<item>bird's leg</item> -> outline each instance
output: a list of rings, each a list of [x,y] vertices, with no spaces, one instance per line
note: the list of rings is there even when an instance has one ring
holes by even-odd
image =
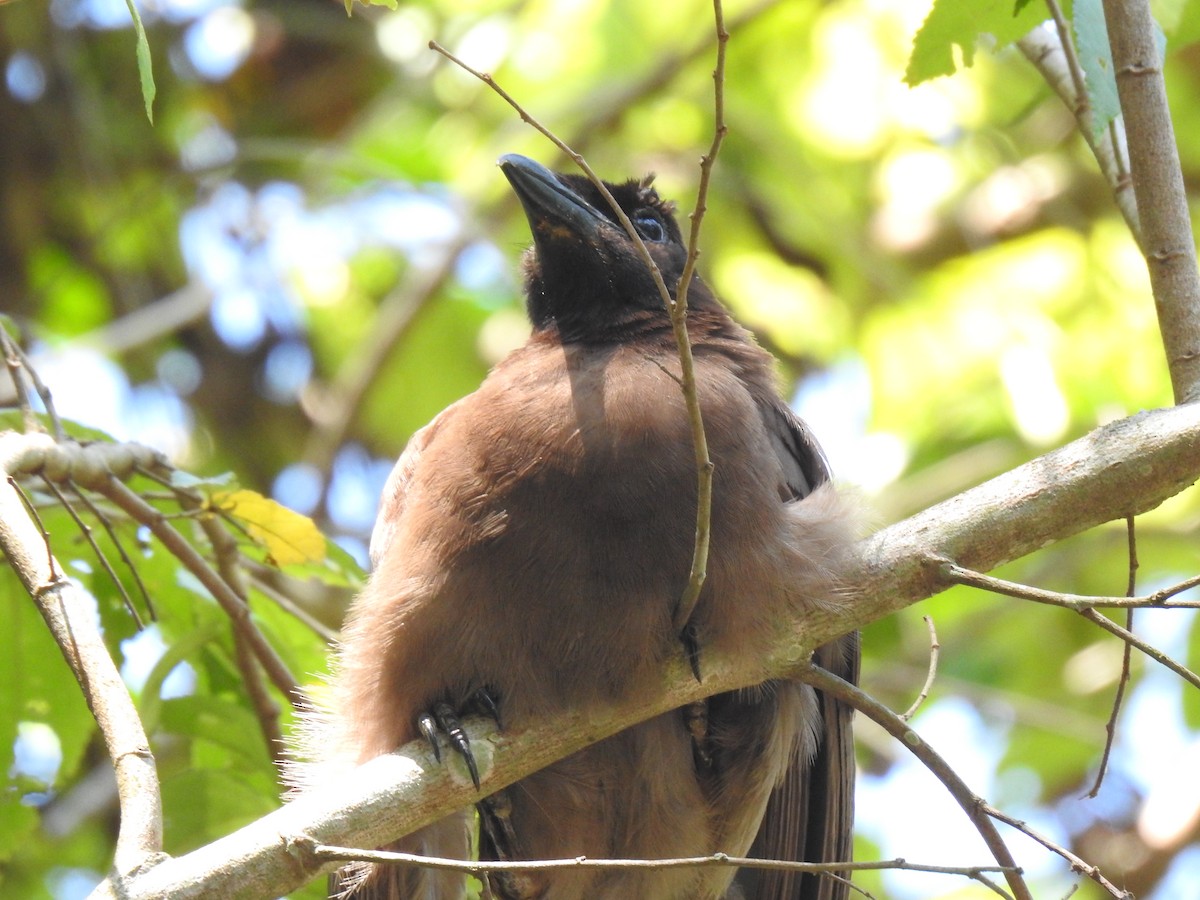
[[[507,791],[500,791],[479,802],[476,806],[478,811],[481,831],[481,859],[485,857],[499,861],[509,861],[518,857],[518,840],[511,821],[512,805]],[[540,884],[534,874],[508,871],[487,872],[484,880],[490,891],[503,900],[522,900],[539,896],[542,892]]]
[[[707,700],[702,700],[687,704],[681,708],[685,726],[692,740],[693,758],[698,771],[707,771],[712,767],[713,759],[709,744],[709,708]]]
[[[456,711],[449,703],[441,701],[434,704],[429,711],[419,716],[417,722],[418,729],[429,745],[437,761],[441,762],[441,738],[444,737],[449,744],[464,760],[476,790],[480,790],[480,779],[477,764],[470,745],[470,741],[460,721],[460,711]],[[488,688],[479,688],[471,696],[462,709],[482,714],[494,720],[498,728],[502,727],[498,705]]]

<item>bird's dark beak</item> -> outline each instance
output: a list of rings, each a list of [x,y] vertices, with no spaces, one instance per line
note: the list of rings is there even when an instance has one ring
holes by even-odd
[[[548,169],[527,157],[517,154],[506,154],[499,159],[498,164],[512,186],[525,211],[535,241],[564,239],[592,244],[602,223],[607,221],[594,207],[565,185]]]

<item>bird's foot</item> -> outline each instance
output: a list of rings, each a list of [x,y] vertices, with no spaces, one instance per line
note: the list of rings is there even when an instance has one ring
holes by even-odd
[[[463,758],[476,790],[480,790],[480,778],[477,764],[468,736],[462,726],[460,718],[464,712],[478,713],[492,719],[498,728],[502,727],[498,705],[492,695],[485,687],[473,692],[461,711],[444,702],[436,702],[429,711],[421,715],[417,721],[418,729],[429,745],[437,761],[441,762],[441,744],[442,738]]]
[[[709,705],[707,700],[701,700],[688,704],[681,708],[685,725],[692,742],[693,755],[694,763],[699,771],[707,771],[712,768],[713,758],[710,746],[709,711]]]
[[[518,840],[512,821],[512,805],[508,790],[503,790],[477,803],[481,832],[480,858],[506,862],[521,858]],[[499,900],[533,900],[545,895],[545,878],[535,872],[493,871],[486,874],[485,882],[493,897]]]

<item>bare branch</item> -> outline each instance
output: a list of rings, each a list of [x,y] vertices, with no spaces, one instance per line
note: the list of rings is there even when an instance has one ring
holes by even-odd
[[[1093,609],[1091,605],[1075,605],[1070,602],[1054,602],[1048,599],[1057,596],[1050,592],[1026,587],[1001,580],[953,564],[943,563],[940,568],[944,574],[955,582],[1001,593],[1075,609],[1085,618],[1124,641],[1171,670],[1200,689],[1200,677],[1183,665]]]
[[[827,696],[835,697],[876,722],[919,759],[942,784],[962,808],[1003,870],[1010,889],[1018,900],[1032,900],[1032,896],[1009,850],[984,809],[984,801],[969,788],[952,767],[911,729],[905,721],[857,687],[810,662],[806,662],[790,674],[819,690]]]
[[[1146,259],[1176,403],[1200,400],[1200,278],[1188,203],[1154,33],[1153,20],[1148,0],[1104,0],[1103,4],[1121,108],[1127,136],[1131,172],[1142,231],[1141,248]]]
[[[122,875],[134,872],[162,848],[161,802],[156,769],[147,738],[132,701],[94,623],[89,598],[70,581],[63,578],[8,479],[30,455],[30,451],[54,446],[48,435],[0,435],[0,531],[0,548],[35,602],[78,681],[99,728],[115,770],[122,816],[114,858],[114,870]]]
[[[682,385],[691,427],[697,472],[697,507],[694,552],[687,585],[673,613],[673,623],[678,633],[688,635],[687,628],[706,579],[711,537],[712,490],[714,466],[710,456],[695,381],[691,346],[686,324],[689,291],[700,250],[699,242],[713,166],[727,131],[724,108],[725,62],[729,34],[726,28],[721,0],[713,0],[714,20],[716,35],[716,60],[714,72],[714,131],[709,150],[701,159],[696,204],[692,213],[685,264],[678,285],[674,304],[668,306],[681,364]],[[695,638],[688,636],[684,641],[693,657],[695,652]],[[700,674],[698,664],[693,660],[693,668],[699,680]]]
[[[1136,648],[1152,659],[1169,669],[1194,686],[1200,689],[1200,676],[1157,648],[1142,640],[1128,630],[1118,625],[1095,610],[1083,610],[1080,615],[1119,638],[1127,644]]]
[[[926,700],[936,677],[940,646],[932,617],[927,615],[922,617],[928,627],[930,639],[930,649],[929,664],[926,679],[918,695],[908,710],[899,716],[902,721],[908,722]]]
[[[989,806],[985,810],[990,817],[1009,825],[1031,838],[1047,849],[1065,859],[1070,865],[1072,870],[1081,874],[1096,882],[1111,896],[1120,900],[1134,900],[1133,895],[1119,888],[1102,875],[1098,867],[1091,865],[1068,849],[1056,843],[1033,829],[1024,821],[1017,819]]]
[[[1131,673],[1132,645],[1126,642],[1123,648],[1121,671],[1110,714],[1105,726],[1106,738],[1095,781],[1086,796],[1092,798],[1098,796],[1106,774],[1116,734],[1117,724]],[[1135,518],[1131,516],[1126,519],[1128,555],[1129,561],[1126,596],[1133,597],[1136,592],[1136,574],[1138,567],[1136,548],[1136,537]],[[1126,629],[1132,632],[1134,611],[1131,607],[1126,614]]]
[[[78,499],[101,524],[105,530],[138,588],[140,594],[146,606],[151,621],[157,621],[157,614],[151,597],[142,579],[140,571],[126,551],[117,534],[109,517],[72,481],[68,480],[67,484]]]
[[[235,625],[232,629],[235,647],[235,660],[264,738],[267,751],[280,777],[280,783],[285,783],[286,744],[280,724],[280,708],[263,683],[262,670],[246,630]],[[213,549],[220,576],[231,588],[245,608],[249,609],[247,593],[237,545],[231,536],[213,515],[200,515],[199,522]],[[291,699],[295,695],[284,692]]]
[[[958,583],[972,586],[995,593],[1069,609],[1079,612],[1096,608],[1152,608],[1179,609],[1200,607],[1200,601],[1171,601],[1171,597],[1200,583],[1200,576],[1141,597],[1108,597],[1055,592],[1005,580],[967,569],[944,561],[940,569],[946,577]]]
[[[331,862],[363,861],[418,866],[479,876],[490,872],[509,871],[538,871],[569,868],[588,870],[613,869],[651,869],[721,867],[746,868],[833,874],[846,871],[873,871],[896,870],[961,876],[979,880],[979,876],[988,873],[1004,873],[1011,870],[1001,866],[948,866],[914,863],[901,858],[887,860],[814,863],[732,856],[721,852],[702,857],[647,859],[591,859],[584,857],[569,859],[503,861],[446,859],[392,851],[369,851],[353,848],[316,844],[312,844],[307,849],[314,857]]]
[[[120,595],[125,607],[139,630],[144,629],[144,624],[127,591],[106,556],[97,543],[89,526],[80,517],[66,497],[54,482],[43,477],[43,481],[55,496],[60,504],[68,513],[77,526]]]

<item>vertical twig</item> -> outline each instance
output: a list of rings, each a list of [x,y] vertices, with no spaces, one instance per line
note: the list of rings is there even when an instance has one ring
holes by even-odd
[[[3,353],[6,367],[13,385],[18,407],[22,410],[25,432],[32,433],[44,430],[34,414],[22,372],[21,361],[16,352],[16,343],[8,334],[2,323],[0,323],[0,349]]]
[[[264,738],[269,756],[276,768],[280,781],[284,782],[284,768],[286,761],[286,744],[280,725],[280,708],[266,688],[262,675],[262,669],[247,637],[246,630],[235,625],[232,629],[235,648],[235,660]],[[220,576],[228,584],[244,606],[249,609],[248,596],[243,573],[238,563],[239,555],[236,543],[213,514],[202,514],[199,521],[202,529],[212,545]]]
[[[724,107],[724,83],[726,50],[729,34],[725,27],[722,0],[713,0],[714,21],[717,44],[714,74],[714,134],[708,153],[700,161],[700,177],[695,208],[692,213],[685,265],[681,275],[674,304],[668,305],[680,358],[684,392],[690,418],[697,471],[697,516],[693,558],[688,584],[673,615],[673,622],[678,632],[684,632],[697,602],[707,574],[707,561],[710,548],[713,465],[709,452],[695,381],[691,347],[686,325],[688,293],[699,254],[699,237],[707,205],[707,197],[713,166],[727,130]],[[685,637],[685,644],[695,652],[694,640]],[[693,658],[693,673],[700,677],[698,665]]]
[[[930,642],[929,661],[926,679],[918,695],[908,710],[899,716],[902,721],[908,722],[926,700],[936,678],[940,650],[940,646],[933,619],[927,615],[922,617],[928,627]]]
[[[1092,798],[1098,796],[1106,774],[1116,734],[1117,723],[1130,677],[1132,653],[1132,644],[1125,642],[1123,648],[1122,667],[1109,718],[1105,725],[1106,738],[1095,782],[1086,796]],[[1127,516],[1128,573],[1126,597],[1136,597],[1136,574],[1138,567],[1136,547],[1135,517]],[[1132,632],[1133,626],[1134,608],[1129,608],[1126,612],[1126,629]]]
[[[1200,279],[1188,203],[1155,38],[1149,0],[1104,0],[1103,4],[1121,108],[1127,135],[1130,167],[1142,231],[1141,248],[1146,259],[1176,404],[1200,400]]]

